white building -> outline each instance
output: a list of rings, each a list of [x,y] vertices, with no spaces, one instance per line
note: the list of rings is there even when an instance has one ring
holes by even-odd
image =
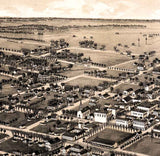
[[[116,121],[116,125],[120,126],[129,127],[131,123],[130,120],[123,118],[117,118]]]
[[[158,108],[158,104],[148,103],[142,103],[144,104],[139,104],[141,105],[137,106],[137,109],[139,109],[147,112],[147,116],[148,115],[154,110]]]
[[[95,122],[106,123],[108,121],[111,116],[111,112],[94,112],[94,118]]]
[[[134,121],[133,119],[133,127],[136,129],[145,130],[147,127],[147,120],[139,120],[135,119]]]
[[[135,109],[131,111],[131,116],[133,116],[139,118],[143,118],[147,116],[147,112],[143,110]]]

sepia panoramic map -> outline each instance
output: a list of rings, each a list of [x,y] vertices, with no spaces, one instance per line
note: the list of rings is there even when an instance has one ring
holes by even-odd
[[[160,156],[160,0],[46,0],[0,0],[1,3],[0,8],[0,156]]]

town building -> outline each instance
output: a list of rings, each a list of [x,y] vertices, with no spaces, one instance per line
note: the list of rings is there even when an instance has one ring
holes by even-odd
[[[130,112],[131,116],[133,116],[139,118],[143,118],[147,117],[147,111],[138,109],[135,109],[131,110],[131,114]]]
[[[105,123],[108,122],[112,115],[111,111],[105,111],[107,112],[103,111],[97,111],[95,112],[94,113],[94,118],[95,122]]]
[[[134,119],[133,122],[133,128],[141,130],[146,130],[146,129],[148,125],[147,120],[143,119],[139,120],[141,119]]]

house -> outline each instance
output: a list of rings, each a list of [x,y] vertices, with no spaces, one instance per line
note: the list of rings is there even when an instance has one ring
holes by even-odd
[[[123,95],[127,95],[126,96],[132,93],[133,92],[133,88],[129,88],[129,89],[123,91]]]
[[[160,139],[160,124],[159,124],[155,126],[154,127],[152,131],[152,135],[155,139],[156,138]]]
[[[131,124],[131,120],[126,118],[116,118],[116,125],[125,127],[129,127]]]
[[[77,128],[75,128],[66,132],[62,135],[62,139],[70,141],[73,141],[77,139],[83,135],[85,131],[85,130]]]
[[[160,109],[156,109],[153,111],[153,115],[158,116],[156,117],[160,117]]]
[[[141,71],[145,70],[145,65],[142,64],[138,64],[137,66],[137,70]]]
[[[140,96],[144,94],[144,89],[138,89],[132,92],[132,97],[134,98],[138,96]]]
[[[133,128],[141,130],[145,130],[146,129],[148,125],[147,120],[143,119],[134,119],[133,122]]]
[[[49,151],[53,151],[60,148],[62,146],[62,142],[59,138],[56,138],[52,139],[46,140],[45,144],[45,148]]]
[[[78,144],[73,144],[75,145],[71,146],[70,151],[78,153],[82,152],[82,151],[84,148]]]
[[[147,111],[138,109],[133,109],[133,111],[132,109],[130,113],[131,115],[132,116],[139,118],[145,118],[147,115]]]
[[[131,102],[132,98],[129,96],[124,97],[126,98],[122,98],[122,101],[125,103]]]
[[[139,95],[134,98],[132,100],[133,103],[139,103],[143,100],[142,99]]]
[[[117,113],[117,111],[118,109],[114,107],[110,107],[106,109],[108,110],[106,111],[111,111],[112,114],[114,118],[116,117]]]
[[[94,112],[94,118],[95,122],[105,123],[109,121],[108,120],[111,118],[112,114],[111,111],[105,111],[107,112],[103,111],[96,111],[98,112]]]
[[[147,83],[144,88],[146,92],[147,91],[151,91],[155,86],[155,85],[152,81],[151,83]]]
[[[131,108],[131,105],[129,104],[124,103],[120,102],[122,103],[118,103],[113,106],[117,107],[121,109],[128,110],[132,109]]]

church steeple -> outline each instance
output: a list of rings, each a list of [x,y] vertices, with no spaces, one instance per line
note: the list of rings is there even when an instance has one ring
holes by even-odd
[[[82,99],[80,99],[79,111],[83,110],[82,109]]]

